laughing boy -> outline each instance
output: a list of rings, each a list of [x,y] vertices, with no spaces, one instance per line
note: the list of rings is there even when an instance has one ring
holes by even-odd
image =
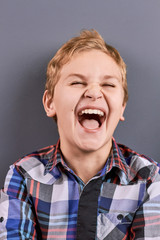
[[[57,144],[39,150],[22,158],[12,165],[7,175],[4,187],[1,191],[0,214],[0,239],[50,239],[105,240],[116,240],[137,239],[156,240],[160,239],[160,176],[158,164],[152,160],[141,155],[123,145],[116,143],[113,135],[119,121],[124,121],[124,112],[128,98],[126,74],[126,65],[117,50],[104,42],[103,38],[94,30],[84,30],[78,36],[71,39],[60,48],[48,64],[46,87],[43,98],[44,108],[48,117],[54,118],[57,124],[60,139]]]

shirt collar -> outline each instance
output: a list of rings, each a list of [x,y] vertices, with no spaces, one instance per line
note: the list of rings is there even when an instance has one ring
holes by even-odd
[[[117,173],[120,179],[121,184],[127,184],[129,183],[131,179],[129,166],[127,164],[125,158],[120,149],[114,138],[112,138],[112,148],[111,153],[107,161],[106,172],[106,174],[112,170],[114,168],[116,168],[120,171],[117,171]]]
[[[68,170],[70,170],[66,164],[64,160],[63,154],[62,153],[60,149],[60,141],[59,139],[57,143],[54,147],[50,153],[50,156],[49,154],[48,159],[49,159],[45,167],[45,174],[46,174],[52,171],[56,166],[61,164],[62,166]]]
[[[126,162],[124,157],[114,138],[112,140],[112,150],[110,155],[108,158],[104,168],[105,168],[105,172],[106,174],[112,170],[113,168],[117,168],[121,171],[118,171],[118,175],[120,179],[121,184],[126,184],[130,181],[129,176],[129,167]],[[49,157],[49,160],[45,167],[45,174],[49,173],[50,172],[58,165],[62,165],[66,170],[71,171],[72,171],[66,164],[62,153],[60,149],[60,141],[59,139],[57,143],[54,147],[50,153],[48,157]],[[102,169],[101,173],[104,172],[104,169]]]

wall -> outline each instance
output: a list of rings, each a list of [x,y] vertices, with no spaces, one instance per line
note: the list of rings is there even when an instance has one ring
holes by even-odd
[[[127,64],[128,74],[128,84],[130,96],[127,108],[125,112],[125,122],[120,124],[115,136],[118,141],[127,145],[140,153],[143,153],[154,158],[155,160],[160,161],[159,155],[160,131],[159,125],[160,119],[160,113],[159,109],[160,97],[159,93],[160,87],[160,46],[159,48],[160,36],[159,26],[160,20],[160,1],[156,0],[152,1],[148,0],[91,0],[93,1],[85,0],[78,1],[72,0],[7,0],[1,0],[0,5],[0,113],[0,144],[1,148],[0,155],[1,166],[0,171],[0,187],[2,187],[5,176],[9,166],[20,157],[37,149],[56,142],[58,138],[58,134],[56,128],[56,124],[46,117],[41,101],[45,80],[45,74],[47,63],[61,45],[70,38],[78,33],[83,28],[94,28],[99,31],[106,41],[116,47],[119,51]]]

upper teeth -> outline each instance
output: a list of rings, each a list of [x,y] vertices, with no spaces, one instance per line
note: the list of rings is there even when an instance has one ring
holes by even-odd
[[[87,109],[83,110],[79,113],[80,115],[85,114],[97,114],[101,116],[104,116],[104,112],[100,111],[102,110],[92,109]]]

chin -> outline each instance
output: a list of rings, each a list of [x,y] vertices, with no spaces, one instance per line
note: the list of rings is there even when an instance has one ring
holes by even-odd
[[[83,144],[82,141],[79,145],[79,147],[82,151],[86,152],[90,153],[88,152],[93,152],[97,151],[101,149],[106,145],[102,143],[101,143],[98,141],[83,141]]]

